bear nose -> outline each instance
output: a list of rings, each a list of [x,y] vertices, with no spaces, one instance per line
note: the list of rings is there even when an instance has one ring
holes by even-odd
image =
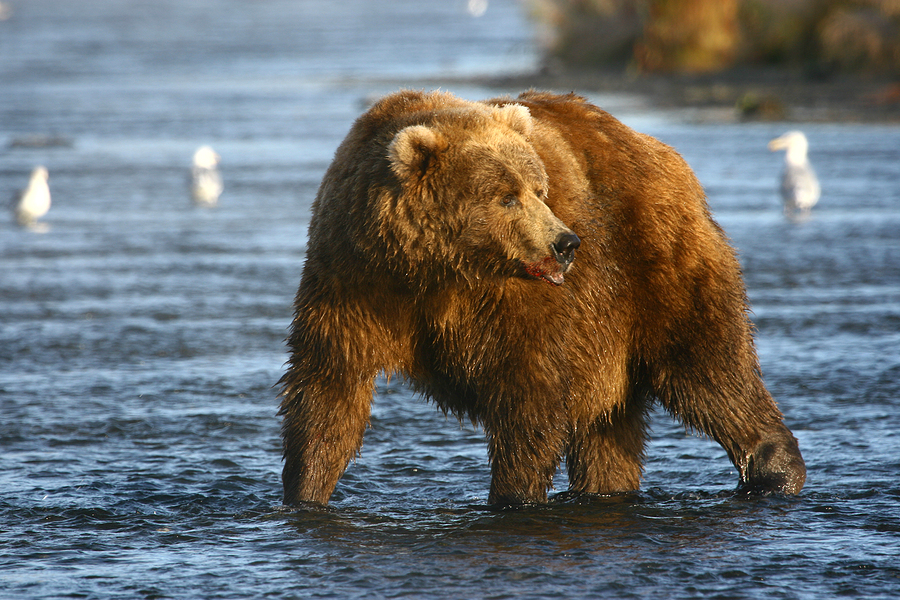
[[[551,245],[552,250],[557,261],[560,265],[568,266],[574,259],[575,250],[580,246],[580,238],[573,232],[564,232],[559,235],[555,241]]]

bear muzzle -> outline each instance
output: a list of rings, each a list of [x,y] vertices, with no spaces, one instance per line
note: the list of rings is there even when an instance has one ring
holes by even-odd
[[[579,247],[581,242],[579,237],[573,232],[568,231],[560,234],[555,241],[551,244],[551,248],[553,255],[558,263],[563,266],[564,270],[571,264],[575,257],[575,250]]]
[[[525,270],[529,276],[547,281],[558,286],[564,284],[564,275],[575,258],[575,251],[580,245],[580,239],[574,232],[566,231],[561,233],[549,247],[551,255],[537,262],[525,264]]]

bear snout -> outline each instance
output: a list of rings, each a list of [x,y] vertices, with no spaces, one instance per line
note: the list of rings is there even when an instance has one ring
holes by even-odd
[[[552,252],[557,262],[561,265],[565,267],[572,263],[575,257],[575,250],[579,247],[581,242],[579,237],[573,232],[569,231],[560,234],[557,238],[551,245]]]

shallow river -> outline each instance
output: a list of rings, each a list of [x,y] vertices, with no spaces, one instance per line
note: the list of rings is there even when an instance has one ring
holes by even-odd
[[[292,297],[300,278],[311,199],[335,148],[371,97],[402,87],[440,86],[473,100],[509,91],[458,83],[467,76],[528,70],[537,62],[532,26],[518,2],[492,0],[483,16],[472,16],[463,0],[393,2],[289,0],[169,2],[19,0],[0,28],[0,195],[10,196],[37,163],[49,167],[53,202],[44,233],[17,229],[9,217],[0,222],[0,597],[7,598],[382,598],[897,598],[900,586],[900,126],[803,124],[824,192],[810,220],[797,226],[783,219],[775,190],[782,157],[767,151],[766,143],[788,124],[695,124],[679,113],[650,111],[636,100],[579,89],[638,129],[670,143],[688,159],[706,187],[713,211],[741,252],[766,380],[800,442],[809,470],[807,486],[798,498],[737,499],[730,494],[738,479],[720,446],[688,434],[662,411],[655,414],[642,492],[631,495],[500,512],[485,508],[490,474],[482,432],[445,417],[397,382],[380,384],[362,454],[341,480],[329,510],[290,512],[279,508],[281,459],[275,383],[282,373]],[[216,209],[194,208],[185,190],[190,155],[202,143],[211,143],[221,155],[226,189]]]

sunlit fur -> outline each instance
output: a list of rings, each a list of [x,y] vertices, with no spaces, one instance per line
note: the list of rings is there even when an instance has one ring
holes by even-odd
[[[291,355],[282,383],[285,504],[327,503],[341,474],[361,448],[377,374],[400,374],[443,410],[481,424],[486,432],[492,472],[489,503],[545,502],[555,469],[565,457],[572,491],[604,494],[637,490],[641,478],[648,406],[657,401],[688,426],[719,441],[738,470],[742,489],[798,493],[806,474],[796,442],[760,378],[738,260],[707,209],[703,191],[687,164],[668,146],[634,131],[577,96],[527,93],[518,98],[472,103],[444,93],[401,92],[385,98],[357,120],[329,167],[314,203],[307,254],[288,343]],[[525,266],[549,257],[548,246],[560,232],[573,232],[582,240],[573,263],[546,277],[535,277]]]

